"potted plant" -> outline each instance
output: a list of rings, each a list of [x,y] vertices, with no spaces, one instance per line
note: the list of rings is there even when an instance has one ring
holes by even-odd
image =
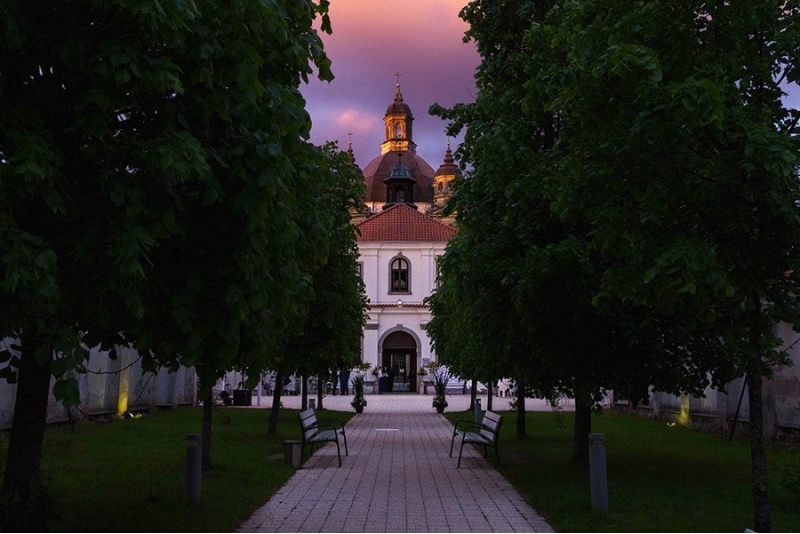
[[[422,391],[424,387],[426,395],[429,392],[425,386],[425,377],[428,373],[428,370],[424,367],[420,367],[417,371],[417,391]]]
[[[439,414],[443,413],[448,404],[446,400],[446,389],[450,376],[449,369],[441,366],[437,366],[431,365],[431,376],[434,389],[434,395],[432,405]]]
[[[351,403],[357,414],[363,413],[363,409],[367,405],[367,401],[364,396],[364,376],[362,371],[357,371],[351,379],[351,384],[353,389],[354,397]]]

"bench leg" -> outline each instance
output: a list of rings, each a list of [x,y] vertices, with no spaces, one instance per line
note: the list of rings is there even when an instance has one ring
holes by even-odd
[[[341,461],[340,448],[338,439],[336,439],[337,453],[339,467],[341,467]]]
[[[465,442],[462,438],[462,441],[459,453],[459,457],[458,461],[457,468],[460,468],[461,458],[463,453],[463,449]]]
[[[455,438],[457,435],[457,430],[454,430],[453,435],[451,439],[451,445],[449,455],[449,457],[452,457],[453,447]]]
[[[344,440],[344,443],[346,456],[349,456],[348,450],[347,439],[346,434],[344,428],[342,428],[341,433],[341,434]]]

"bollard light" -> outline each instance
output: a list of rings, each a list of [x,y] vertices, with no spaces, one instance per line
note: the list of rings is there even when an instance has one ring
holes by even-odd
[[[606,450],[604,445],[605,435],[601,433],[590,433],[589,438],[590,444],[589,449],[590,473],[591,501],[592,511],[608,512],[609,508],[606,455]]]
[[[199,504],[201,499],[201,464],[202,452],[201,439],[200,435],[192,434],[186,436],[185,455],[185,488],[187,499],[194,504]]]

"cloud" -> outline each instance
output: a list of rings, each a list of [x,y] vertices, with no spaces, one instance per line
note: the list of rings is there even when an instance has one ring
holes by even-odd
[[[380,120],[376,118],[375,114],[369,114],[359,109],[351,108],[338,113],[338,117],[335,120],[336,126],[346,129],[355,134],[369,132],[380,128]]]

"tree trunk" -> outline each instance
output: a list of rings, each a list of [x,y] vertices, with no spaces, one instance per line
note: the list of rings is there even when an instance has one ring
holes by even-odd
[[[201,459],[202,469],[211,469],[211,449],[212,427],[213,403],[213,393],[210,388],[203,401],[202,420]]]
[[[275,375],[275,385],[272,397],[272,406],[269,415],[267,434],[272,435],[276,434],[283,386],[283,374],[281,371],[277,371]]]
[[[576,465],[588,466],[589,462],[589,436],[592,424],[591,401],[584,395],[577,395],[575,401],[575,417],[573,441],[573,463]]]
[[[305,375],[303,375],[300,380],[301,394],[301,410],[308,410],[308,397],[307,384],[307,380]]]
[[[324,409],[323,404],[323,400],[324,396],[323,391],[323,382],[321,374],[318,378],[317,399],[317,409],[321,410]]]
[[[493,411],[493,401],[494,385],[494,381],[487,381],[487,405],[486,409],[489,411]]]
[[[33,493],[39,481],[39,473],[49,397],[51,373],[49,367],[50,356],[49,349],[34,333],[21,335],[22,353],[18,369],[16,398],[14,410],[13,425],[9,435],[7,462],[1,492],[4,498],[17,497],[25,507],[35,495]],[[37,352],[46,351],[47,355],[44,364],[37,360]]]
[[[470,412],[474,412],[476,402],[477,392],[477,383],[478,383],[477,379],[471,379],[471,384],[470,405],[468,409]]]
[[[770,511],[768,493],[768,484],[763,417],[762,378],[759,362],[753,362],[748,367],[748,385],[750,420],[751,475],[752,490],[754,507],[755,531],[760,532],[771,532]]]
[[[526,438],[525,405],[525,387],[519,381],[517,384],[517,409],[516,432],[516,436],[519,438]]]

